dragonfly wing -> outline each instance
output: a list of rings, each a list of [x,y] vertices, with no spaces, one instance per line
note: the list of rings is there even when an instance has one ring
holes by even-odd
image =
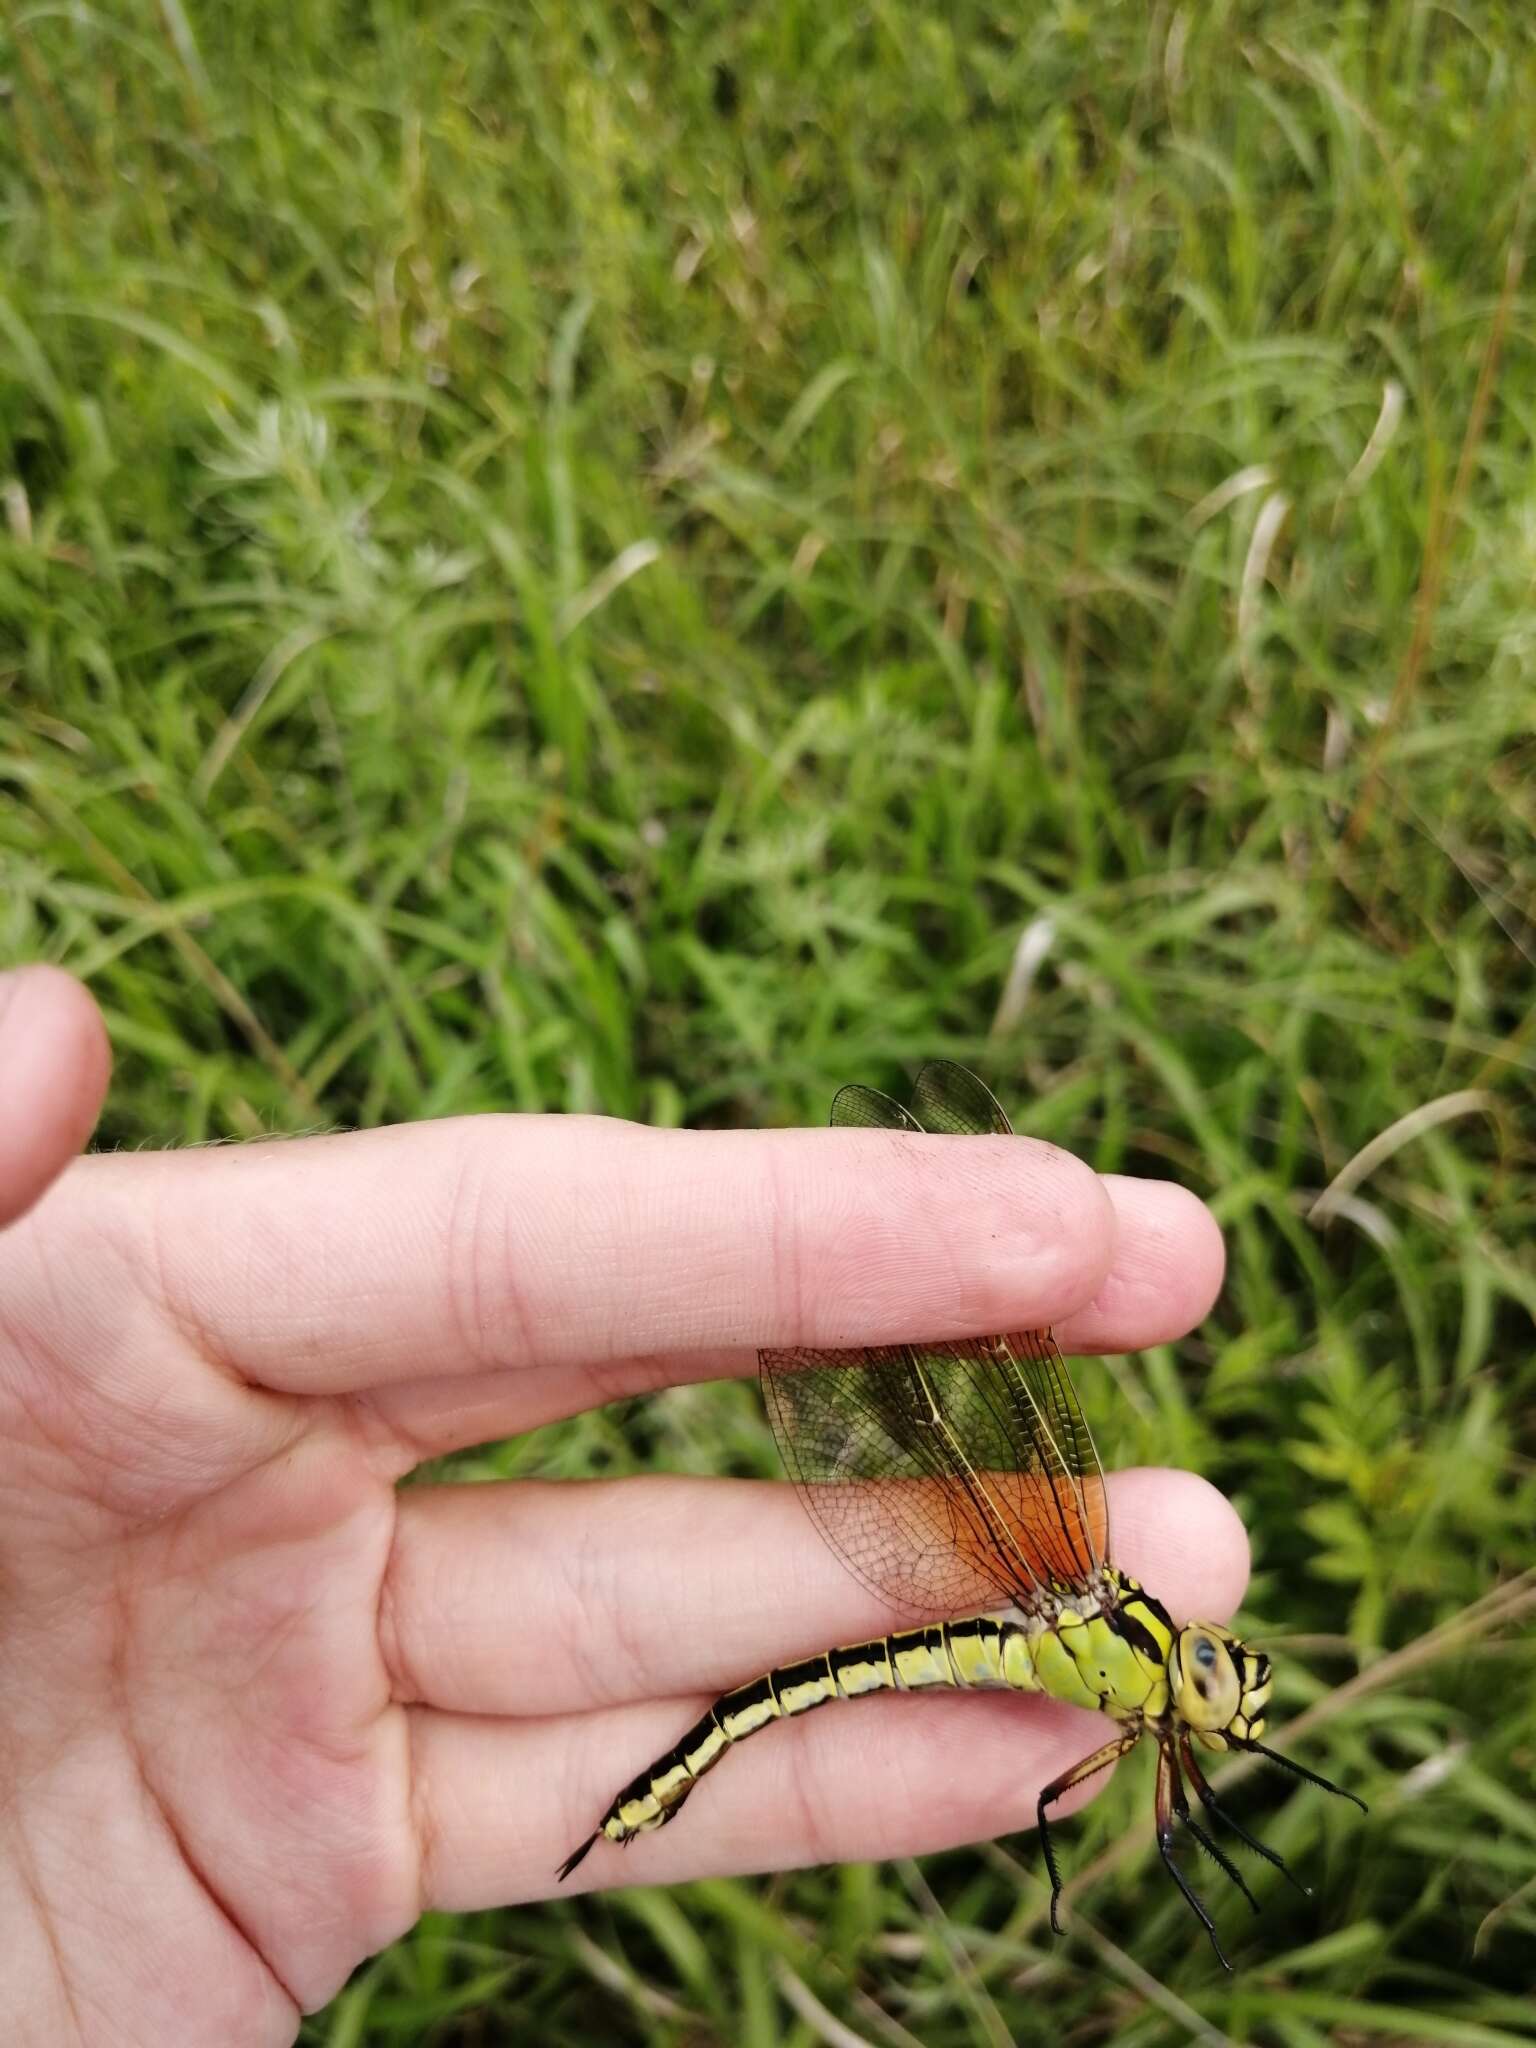
[[[1077,1497],[1081,1525],[1092,1539],[1088,1551],[1093,1571],[1105,1562],[1108,1552],[1108,1512],[1102,1467],[1071,1377],[1050,1329],[1021,1332],[1001,1340],[1010,1349],[1012,1365],[1034,1414],[1033,1437],[1045,1470]]]
[[[992,1606],[1015,1597],[1018,1574],[998,1553],[990,1516],[957,1478],[943,1442],[921,1421],[927,1407],[914,1354],[907,1346],[852,1351],[766,1350],[759,1356],[766,1408],[788,1469],[822,1537],[853,1575],[894,1607],[930,1618]]]
[[[1102,1467],[1072,1380],[1050,1328],[1017,1332],[990,1342],[1010,1382],[1011,1394],[1040,1479],[1032,1498],[1037,1507],[1047,1503],[1050,1511],[1036,1522],[1042,1555],[1061,1582],[1081,1587],[1096,1578],[1109,1555],[1108,1503]]]
[[[1043,1594],[1088,1590],[1108,1552],[1107,1506],[1101,1468],[1067,1371],[1049,1329],[986,1338],[844,1351],[766,1350],[759,1355],[765,1404],[787,1467],[824,1539],[857,1578],[898,1607],[934,1615]],[[909,1112],[877,1091],[853,1085],[840,1091],[832,1108],[834,1124],[961,1134],[1009,1133],[1007,1117],[981,1082],[953,1062],[936,1062],[922,1069]]]
[[[935,1616],[1054,1592],[1088,1590],[1106,1551],[1107,1515],[1102,1475],[1050,1333],[1034,1331],[1007,1337],[845,1352],[767,1351],[760,1357],[766,1406],[788,1468],[824,1538],[853,1574],[894,1606]]]
[[[911,1115],[924,1131],[960,1135],[1012,1135],[1010,1120],[985,1085],[965,1068],[948,1061],[937,1061],[924,1066],[913,1088]]]
[[[854,1127],[896,1129],[917,1131],[922,1128],[901,1104],[876,1089],[855,1083],[843,1086],[834,1098],[830,1120],[833,1127]]]

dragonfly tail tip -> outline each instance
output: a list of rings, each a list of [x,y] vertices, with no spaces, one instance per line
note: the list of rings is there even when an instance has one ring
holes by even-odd
[[[557,1874],[557,1882],[563,1883],[573,1872],[589,1852],[598,1837],[595,1831],[585,1839],[559,1866]]]

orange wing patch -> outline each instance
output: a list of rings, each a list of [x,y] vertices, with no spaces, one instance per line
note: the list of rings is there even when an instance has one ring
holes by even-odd
[[[1107,1555],[1108,1515],[1101,1470],[1064,1366],[1048,1331],[1027,1331],[1008,1336],[844,1352],[766,1351],[762,1357],[764,1395],[786,1462],[824,1539],[856,1576],[894,1605],[933,1617],[1012,1600],[1031,1606],[1040,1597],[1090,1590]]]

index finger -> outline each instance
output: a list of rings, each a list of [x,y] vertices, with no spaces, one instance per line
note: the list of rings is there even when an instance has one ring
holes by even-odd
[[[0,973],[0,1191],[0,1227],[17,1220],[30,1209],[84,1144],[98,1115],[107,1082],[110,1056],[101,1016],[83,986],[52,966],[32,965]]]
[[[148,1234],[144,1264],[180,1326],[248,1380],[289,1392],[335,1395],[438,1376],[569,1367],[642,1354],[682,1354],[764,1344],[847,1345],[978,1334],[1065,1317],[1098,1292],[1114,1262],[1116,1209],[1093,1170],[1055,1147],[1026,1138],[946,1137],[870,1131],[662,1132],[599,1118],[533,1115],[458,1119],[348,1135],[175,1154],[91,1159],[72,1177],[80,1201],[119,1209],[118,1225]]]

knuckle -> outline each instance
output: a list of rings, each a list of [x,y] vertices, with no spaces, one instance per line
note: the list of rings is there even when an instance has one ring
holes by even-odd
[[[787,1341],[798,1341],[807,1334],[805,1326],[808,1304],[798,1184],[783,1150],[771,1143],[767,1147],[763,1197],[767,1213],[766,1239],[769,1251],[769,1301],[775,1334]]]
[[[459,1349],[471,1369],[493,1370],[512,1362],[521,1365],[537,1362],[536,1338],[524,1293],[524,1277],[513,1230],[507,1179],[492,1132],[473,1126],[464,1132],[447,1192],[443,1213],[445,1312]]]

